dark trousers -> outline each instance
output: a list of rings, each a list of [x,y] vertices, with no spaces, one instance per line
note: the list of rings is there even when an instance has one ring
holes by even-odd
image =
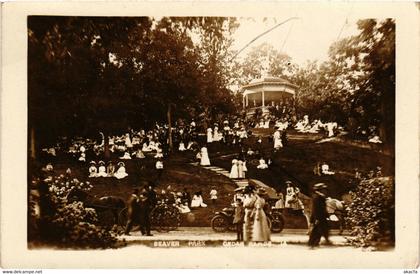
[[[142,216],[142,221],[141,219],[140,227],[142,235],[150,235],[151,233],[150,215],[150,212],[148,212]]]
[[[243,241],[243,223],[236,223],[237,240],[238,241]]]
[[[319,244],[322,236],[327,240],[325,241],[329,242],[329,231],[328,222],[324,221],[326,222],[320,222],[314,225],[313,228],[310,233],[309,238],[308,245],[312,247],[320,245]]]

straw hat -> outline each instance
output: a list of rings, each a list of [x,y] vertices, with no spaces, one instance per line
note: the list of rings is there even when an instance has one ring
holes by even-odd
[[[315,190],[319,190],[328,188],[326,184],[324,183],[318,183],[314,185],[313,188]]]

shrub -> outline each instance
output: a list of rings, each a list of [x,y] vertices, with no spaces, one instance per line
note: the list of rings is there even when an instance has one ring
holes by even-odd
[[[91,186],[73,180],[65,182],[64,178],[61,177],[47,180],[48,184],[46,192],[39,191],[39,198],[35,197],[30,193],[30,200],[35,202],[38,198],[41,214],[37,216],[32,203],[29,209],[30,219],[38,219],[37,224],[29,228],[30,234],[34,235],[34,230],[38,230],[39,242],[61,247],[94,248],[99,248],[116,247],[117,241],[116,234],[98,225],[97,215],[95,209],[85,207],[82,202],[76,202],[69,203],[65,197],[70,190],[75,187],[89,189]],[[41,185],[47,182],[37,182]],[[47,210],[45,205],[49,205],[49,210]]]
[[[349,206],[346,220],[351,229],[351,235],[354,236],[350,241],[355,245],[361,247],[377,246],[381,244],[385,244],[394,243],[395,224],[394,221],[394,208],[395,204],[394,193],[394,177],[381,177],[367,180],[362,180],[354,192],[349,192],[352,198],[352,202]]]

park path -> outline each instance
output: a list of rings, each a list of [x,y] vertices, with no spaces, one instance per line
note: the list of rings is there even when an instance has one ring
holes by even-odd
[[[209,165],[211,166],[200,166],[201,167],[205,169],[209,170],[226,177],[231,181],[238,187],[242,187],[246,186],[250,183],[262,188],[266,190],[268,197],[275,199],[279,198],[278,197],[276,192],[274,188],[271,187],[256,179],[249,178],[235,179],[229,178],[230,172],[223,168],[215,166]],[[191,165],[195,166],[199,166],[199,165],[198,163],[191,163]]]

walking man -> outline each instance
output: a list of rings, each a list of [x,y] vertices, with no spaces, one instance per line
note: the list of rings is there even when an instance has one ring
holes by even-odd
[[[312,212],[310,218],[310,227],[309,240],[308,245],[312,248],[319,246],[319,243],[322,236],[326,239],[327,244],[331,244],[329,240],[329,233],[328,220],[327,222],[328,215],[326,207],[326,202],[327,186],[323,183],[315,184],[313,188],[314,192],[312,203]]]

